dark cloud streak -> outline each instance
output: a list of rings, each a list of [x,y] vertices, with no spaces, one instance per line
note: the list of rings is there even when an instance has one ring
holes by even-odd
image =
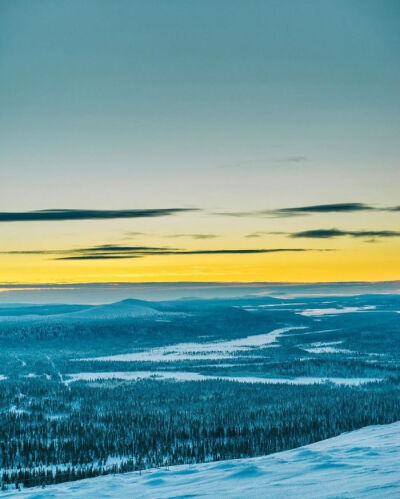
[[[292,233],[287,234],[292,238],[310,238],[327,239],[331,238],[348,236],[358,238],[385,238],[400,237],[400,231],[381,230],[375,231],[371,231],[361,230],[357,231],[341,230],[333,228],[331,229],[322,229],[310,230]]]
[[[163,209],[152,209],[116,210],[92,210],[70,209],[54,209],[25,212],[0,212],[0,222],[24,222],[49,221],[93,220],[117,219],[126,218],[150,218],[167,216],[199,210],[192,208],[167,208]]]
[[[151,248],[133,249],[129,247],[119,246],[111,246],[106,250],[100,247],[88,248],[81,250],[76,250],[68,255],[55,258],[58,260],[84,260],[117,259],[121,259],[138,258],[148,256],[169,256],[173,255],[177,256],[194,255],[213,255],[234,254],[238,255],[249,254],[261,254],[287,252],[299,252],[314,251],[302,248],[282,248],[260,249],[232,249],[200,250],[184,250],[169,248]]]
[[[299,216],[320,213],[349,213],[363,211],[397,211],[392,209],[380,209],[364,203],[336,203],[334,204],[311,205],[307,206],[285,208],[270,210],[264,210],[244,212],[229,212],[217,213],[220,215],[239,217],[262,217],[281,218]]]
[[[3,251],[2,254],[17,255],[22,255],[26,254],[33,255],[50,255],[55,257],[54,260],[98,260],[121,259],[140,258],[148,256],[169,256],[173,255],[177,256],[194,255],[215,255],[234,254],[238,255],[253,254],[261,254],[291,252],[296,252],[319,251],[310,249],[300,248],[254,248],[228,249],[203,249],[189,250],[167,247],[112,245],[101,245],[93,247],[80,248],[65,250],[42,250],[20,251]]]

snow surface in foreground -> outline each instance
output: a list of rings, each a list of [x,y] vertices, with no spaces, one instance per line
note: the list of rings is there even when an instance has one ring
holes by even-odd
[[[171,498],[175,497],[220,498],[381,498],[389,499],[400,497],[400,421],[389,425],[372,426],[299,448],[262,457],[171,467],[169,471],[165,469],[144,471],[141,475],[137,472],[113,476],[107,476],[52,486],[45,489],[25,489],[18,496],[40,499],[71,497],[78,498]],[[11,497],[17,494],[9,492],[2,497]]]

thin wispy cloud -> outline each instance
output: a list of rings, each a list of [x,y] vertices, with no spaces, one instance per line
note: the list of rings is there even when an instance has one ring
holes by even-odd
[[[219,169],[229,169],[233,170],[238,169],[250,169],[257,168],[265,166],[267,164],[274,166],[279,165],[279,166],[283,163],[290,165],[304,163],[311,161],[307,156],[298,154],[299,155],[294,155],[278,157],[262,157],[250,159],[244,159],[225,164],[221,164],[216,167]]]
[[[133,255],[117,254],[95,254],[93,255],[75,255],[56,258],[56,260],[107,260],[126,259],[130,259],[139,258],[144,255],[137,255],[131,254]]]
[[[258,238],[263,237],[269,234],[268,232],[255,232],[245,235],[246,238]]]
[[[258,238],[267,236],[272,235],[284,235],[288,234],[286,232],[278,231],[258,231],[246,235],[243,237],[250,238]]]
[[[199,233],[195,234],[186,234],[182,233],[184,234],[172,234],[164,236],[166,238],[173,238],[171,239],[178,238],[189,238],[197,240],[211,239],[215,239],[221,236],[214,234],[203,234]]]
[[[22,212],[0,212],[0,222],[24,222],[47,221],[89,220],[93,220],[143,218],[148,218],[168,216],[186,212],[199,211],[194,208],[166,208],[162,209],[153,209],[113,210],[55,209]]]
[[[100,252],[98,253],[105,252],[117,252],[121,250],[137,252],[162,251],[166,249],[175,250],[177,248],[168,248],[156,246],[144,246],[118,245],[120,244],[114,245],[102,245],[84,248],[72,250],[78,252]]]
[[[302,163],[310,161],[308,160],[310,159],[303,155],[292,155],[294,156],[283,157],[285,158],[280,158],[278,161],[282,163]]]

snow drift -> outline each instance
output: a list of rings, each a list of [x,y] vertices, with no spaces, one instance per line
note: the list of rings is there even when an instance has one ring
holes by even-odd
[[[263,497],[274,498],[383,498],[387,499],[400,497],[400,421],[389,425],[371,426],[299,448],[262,457],[216,462],[206,464],[177,466],[169,469],[149,470],[141,474],[137,472],[121,475],[101,477],[51,486],[46,489],[26,489],[20,492],[5,492],[2,497],[10,497],[15,495],[40,499],[71,497],[78,498],[126,498],[130,497],[151,498],[191,497],[206,498],[259,498]]]

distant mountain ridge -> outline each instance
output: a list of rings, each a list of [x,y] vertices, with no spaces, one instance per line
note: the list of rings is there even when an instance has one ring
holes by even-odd
[[[158,310],[159,303],[135,299],[126,299],[114,303],[99,305],[13,305],[0,307],[0,321],[17,321],[34,320],[45,321],[70,319],[73,320],[95,320],[99,319],[106,320],[129,318],[155,318],[170,315],[176,316],[178,312],[171,310]]]
[[[0,305],[0,321],[22,321],[85,320],[108,320],[137,318],[142,319],[156,319],[168,316],[175,317],[184,315],[203,314],[230,309],[231,314],[246,314],[257,309],[266,312],[275,308],[275,314],[278,310],[289,311],[287,307],[324,308],[329,308],[329,303],[336,303],[338,307],[370,305],[371,301],[392,309],[398,309],[400,302],[400,294],[383,294],[379,295],[365,294],[366,295],[327,297],[321,296],[297,298],[280,298],[262,295],[258,296],[246,295],[239,297],[195,298],[182,298],[174,300],[152,301],[130,298],[110,303],[96,305],[82,304],[51,304],[35,305],[19,303]]]

